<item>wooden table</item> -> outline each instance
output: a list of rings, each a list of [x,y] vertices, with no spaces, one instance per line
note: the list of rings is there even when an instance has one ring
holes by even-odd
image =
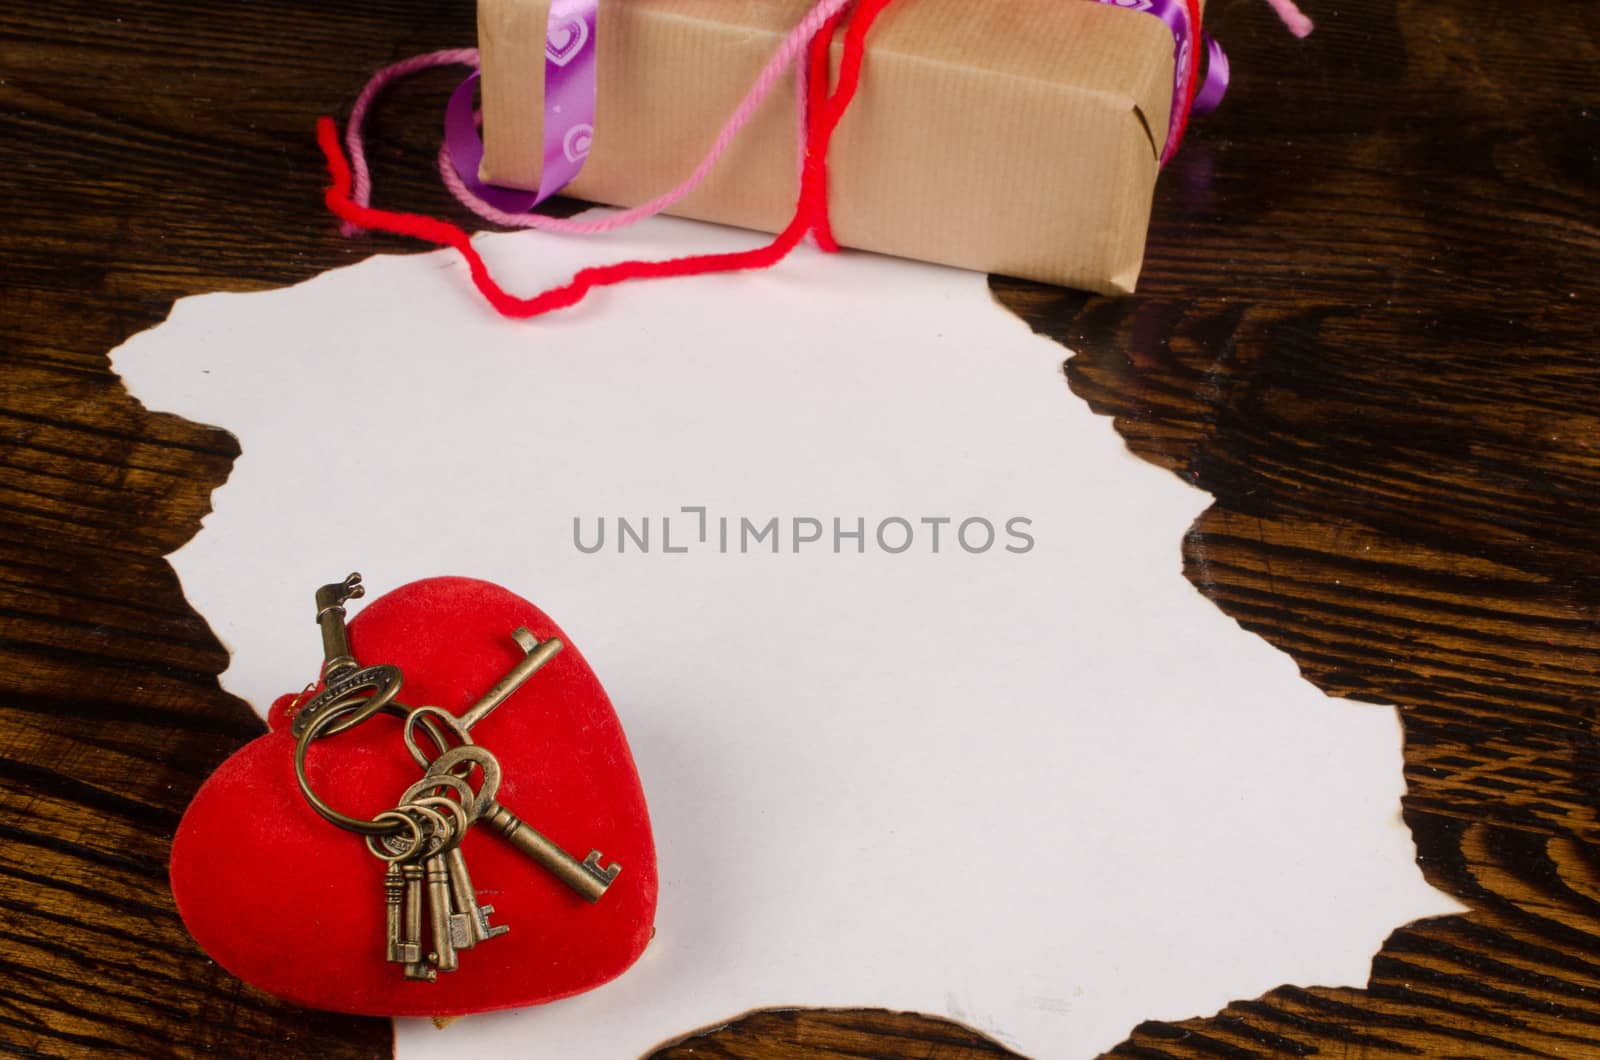
[[[1114,300],[998,280],[994,289],[1034,325],[1079,351],[1067,367],[1074,392],[1115,422],[1132,449],[1217,496],[1184,541],[1188,577],[1225,612],[1295,657],[1310,680],[1335,695],[1397,703],[1405,721],[1409,822],[1426,877],[1472,911],[1399,929],[1376,958],[1365,991],[1288,986],[1187,1023],[1133,1026],[1117,1057],[1600,1055],[1600,858],[1594,850],[1600,751],[1594,669],[1600,660],[1600,368],[1596,340],[1600,117],[1600,23],[1592,5],[1566,0],[1505,4],[1407,0],[1307,0],[1319,31],[1296,43],[1258,2],[1215,0],[1212,25],[1234,55],[1236,86],[1222,113],[1201,123],[1161,184],[1141,294]],[[190,538],[239,450],[227,433],[140,409],[107,370],[107,349],[160,320],[178,295],[283,285],[401,243],[340,239],[319,206],[323,176],[310,133],[314,115],[346,108],[368,70],[399,57],[473,40],[472,4],[390,0],[352,5],[72,0],[0,9],[0,276],[0,807],[0,1050],[22,1054],[381,1056],[390,1048],[389,1024],[289,1009],[221,973],[190,942],[174,911],[164,872],[170,836],[204,775],[262,728],[251,708],[218,690],[226,653],[185,601],[163,555]],[[1001,1051],[949,1023],[872,1011],[751,1014],[662,1055],[964,1057]],[[448,213],[429,168],[446,80],[441,74],[397,89],[375,123],[379,185],[386,202]]]

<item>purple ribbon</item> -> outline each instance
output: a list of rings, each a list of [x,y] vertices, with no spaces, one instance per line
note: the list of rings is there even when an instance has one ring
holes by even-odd
[[[1191,113],[1197,115],[1209,114],[1221,104],[1230,83],[1230,67],[1226,54],[1220,44],[1208,33],[1202,33],[1207,49],[1207,66],[1203,82],[1193,101]]]
[[[1187,6],[1182,0],[1097,0],[1103,4],[1151,14],[1167,25],[1174,38],[1174,89],[1168,134],[1160,159],[1164,164],[1176,149],[1182,114],[1187,101],[1185,93],[1190,67],[1195,58],[1194,37]],[[1220,45],[1207,33],[1201,33],[1208,57],[1208,66],[1202,86],[1197,90],[1191,110],[1192,114],[1205,114],[1215,109],[1221,102],[1227,90],[1230,72],[1227,58]]]
[[[545,200],[575,179],[587,158],[593,140],[596,103],[596,74],[597,0],[551,0],[545,46],[544,147],[539,190],[535,193],[488,186],[477,178],[484,150],[477,128],[475,97],[480,75],[473,73],[453,94],[446,109],[445,137],[451,163],[472,193],[505,212],[523,212]]]

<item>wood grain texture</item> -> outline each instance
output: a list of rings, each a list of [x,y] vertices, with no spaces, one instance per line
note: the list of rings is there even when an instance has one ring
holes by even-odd
[[[1112,1054],[1125,1057],[1600,1056],[1600,857],[1594,851],[1600,754],[1594,671],[1600,658],[1600,365],[1596,343],[1600,104],[1600,25],[1592,5],[1560,0],[1504,5],[1390,0],[1306,1],[1320,29],[1297,44],[1255,2],[1217,0],[1213,23],[1235,57],[1236,91],[1163,178],[1140,295],[1110,300],[996,280],[1001,299],[1077,352],[1067,368],[1072,391],[1115,422],[1133,450],[1217,495],[1183,543],[1188,577],[1229,615],[1292,654],[1310,680],[1334,694],[1400,704],[1405,724],[1409,821],[1426,875],[1472,911],[1400,929],[1382,949],[1366,991],[1290,986],[1183,1024],[1142,1024]],[[275,287],[404,243],[340,240],[321,212],[312,117],[347,107],[366,71],[395,58],[472,39],[471,3],[392,0],[346,5],[67,0],[0,11],[0,673],[0,1050],[20,1055],[386,1056],[388,1024],[290,1009],[230,979],[195,949],[176,918],[164,876],[168,844],[180,812],[206,773],[261,728],[249,708],[218,690],[225,652],[185,602],[163,555],[192,536],[239,449],[226,433],[140,409],[109,372],[105,352],[191,292]],[[753,1014],[663,1049],[659,1056],[981,1057],[1001,1052],[954,1025],[901,1013],[792,1011]],[[380,195],[395,205],[451,213],[429,175],[447,74],[398,88],[374,125]]]

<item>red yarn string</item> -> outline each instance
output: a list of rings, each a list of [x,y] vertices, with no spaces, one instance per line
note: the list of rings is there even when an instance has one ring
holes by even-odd
[[[837,28],[844,18],[844,11],[827,22],[812,40],[806,59],[808,64],[806,85],[808,97],[807,112],[814,127],[827,102],[831,77],[831,48]],[[823,200],[814,222],[812,232],[818,246],[826,252],[835,252],[840,249],[832,233],[830,212],[827,200],[827,186],[824,180],[822,191]],[[809,160],[809,155],[803,162],[803,167]]]
[[[770,267],[788,255],[809,230],[819,230],[819,243],[825,238],[830,249],[838,249],[827,232],[827,159],[833,133],[857,92],[867,33],[879,12],[893,0],[862,0],[847,29],[839,86],[813,108],[799,198],[793,218],[781,233],[765,246],[741,252],[699,255],[659,261],[630,261],[582,269],[567,283],[526,298],[507,293],[495,280],[465,231],[454,224],[427,216],[383,210],[357,204],[351,197],[352,173],[341,146],[336,125],[330,116],[318,119],[318,142],[325,156],[332,183],[324,195],[327,208],[340,219],[364,228],[404,235],[457,250],[467,262],[474,285],[500,314],[513,318],[529,318],[574,305],[594,289],[636,279],[672,277]],[[826,57],[831,27],[817,37],[812,54],[819,48]]]

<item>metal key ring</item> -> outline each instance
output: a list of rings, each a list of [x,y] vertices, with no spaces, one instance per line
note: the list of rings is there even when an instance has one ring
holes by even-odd
[[[474,794],[468,782],[456,777],[424,779],[414,784],[403,793],[396,808],[378,816],[374,821],[381,821],[384,817],[397,814],[412,822],[406,815],[413,811],[433,819],[436,829],[441,826],[450,826],[450,838],[442,844],[437,852],[446,852],[459,844],[465,832],[477,819],[464,803],[442,796],[423,796],[421,792],[446,788],[452,789],[461,800],[470,800]],[[416,855],[424,840],[418,833],[404,852],[396,848],[397,833],[390,832],[381,836],[366,836],[369,847],[375,854],[379,847],[396,856],[395,860],[406,860]],[[446,822],[431,806],[443,804],[450,811],[454,822]]]
[[[391,664],[376,664],[333,678],[322,692],[317,694],[298,711],[291,724],[291,731],[298,737],[315,725],[322,736],[331,736],[360,724],[387,706],[397,695],[404,679],[399,668]],[[317,725],[327,713],[349,715],[337,725]],[[355,697],[355,693],[371,689],[371,696]]]
[[[414,814],[425,818],[429,827],[420,840],[407,845],[403,851],[388,844],[397,837],[393,834],[380,837],[366,837],[369,849],[376,854],[379,848],[385,849],[407,861],[427,859],[446,851],[457,838],[454,823],[438,811],[414,801],[397,807],[392,812],[409,817]]]
[[[439,753],[438,757],[453,749],[445,745],[441,733],[432,725],[432,719],[439,718],[459,741],[457,747],[474,745],[469,732],[461,723],[459,717],[437,706],[426,705],[413,708],[406,716],[403,734],[405,744],[414,761],[425,771],[429,770],[432,761],[417,744],[413,730],[417,724],[424,723],[424,727]]]
[[[470,816],[467,807],[456,801],[440,795],[413,799],[412,804],[420,808],[441,805],[450,811],[455,820],[450,837],[435,853],[440,854],[447,853],[459,846],[474,819]]]
[[[397,810],[387,810],[376,816],[375,821],[387,819],[398,821],[402,827],[409,827],[412,833],[411,845],[404,853],[396,855],[383,848],[376,841],[379,837],[371,834],[365,837],[368,848],[375,856],[387,862],[400,862],[410,860],[413,851],[420,847],[423,841],[421,825],[413,818]]]
[[[467,776],[474,766],[482,772],[482,779],[470,807],[474,820],[482,816],[496,800],[502,777],[497,758],[485,748],[477,745],[464,745],[441,754],[429,767],[424,783],[442,783],[451,778],[465,782],[465,777],[455,771],[465,763]]]
[[[402,812],[416,813],[426,816],[433,825],[433,829],[424,840],[426,848],[422,853],[422,858],[430,858],[444,852],[457,837],[454,821],[449,819],[443,814],[418,800],[413,802],[402,808]]]
[[[295,749],[294,764],[297,782],[304,797],[312,808],[327,821],[345,830],[368,836],[378,836],[396,833],[399,828],[383,823],[387,814],[397,813],[399,809],[387,811],[374,819],[366,820],[345,814],[333,808],[312,790],[306,770],[306,758],[310,745],[324,734],[324,730],[332,726],[333,722],[347,714],[365,710],[365,701],[355,701],[336,705],[315,717],[304,731],[300,733]]]
[[[425,802],[442,796],[424,796],[423,793],[450,787],[460,800],[448,800],[461,807],[467,826],[476,821],[479,815],[476,806],[478,795],[465,778],[453,775],[428,775],[416,782],[403,793],[400,800],[401,806]]]

